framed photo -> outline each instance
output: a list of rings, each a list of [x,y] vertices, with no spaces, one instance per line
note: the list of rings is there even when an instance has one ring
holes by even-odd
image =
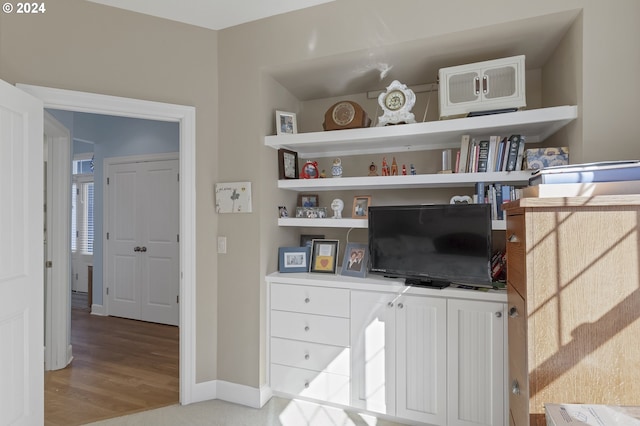
[[[276,127],[277,135],[286,134],[297,134],[297,127],[296,114],[294,113],[276,110]]]
[[[283,273],[304,272],[309,272],[310,259],[309,261],[310,247],[279,247],[279,272]]]
[[[364,219],[368,218],[368,208],[371,203],[371,196],[354,196],[352,216],[354,218]]]
[[[368,256],[368,248],[366,244],[358,243],[348,243],[345,249],[344,256],[342,264],[341,275],[344,275],[364,278],[367,272]]]
[[[312,241],[311,254],[311,259],[310,272],[325,273],[331,273],[335,274],[337,269],[337,257],[339,241],[337,240],[321,239],[317,239]]]
[[[303,247],[307,247],[311,248],[312,244],[312,240],[317,239],[323,239],[326,237],[323,235],[319,235],[301,234],[300,237],[300,246]]]
[[[278,161],[279,179],[299,179],[298,160],[298,156],[297,152],[280,148],[282,149],[278,149]]]
[[[298,203],[297,205],[301,207],[318,207],[319,205],[319,199],[317,194],[299,194],[298,197]]]
[[[278,209],[278,217],[281,218],[285,218],[289,217],[289,215],[286,206],[279,206]]]
[[[313,218],[311,219],[321,218],[319,219],[327,218],[327,211],[326,207],[296,207],[296,218]]]

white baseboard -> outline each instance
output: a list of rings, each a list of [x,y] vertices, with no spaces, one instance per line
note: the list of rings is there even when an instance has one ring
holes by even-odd
[[[217,380],[195,384],[192,390],[192,396],[191,401],[192,403],[215,399],[218,399],[255,408],[260,408],[270,400],[273,394],[270,388],[266,386],[259,389],[248,386]]]
[[[91,309],[91,314],[94,315],[103,316],[107,316],[107,314],[104,305],[92,304]]]

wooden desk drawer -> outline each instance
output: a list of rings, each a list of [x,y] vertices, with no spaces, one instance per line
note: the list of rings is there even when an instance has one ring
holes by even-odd
[[[526,297],[526,237],[524,215],[509,215],[507,219],[506,244],[507,256],[507,283],[512,286],[524,297]]]
[[[349,377],[341,375],[314,371],[272,364],[271,367],[271,388],[275,391],[284,393],[295,396],[302,396],[340,404],[349,405],[350,401],[350,392]]]
[[[345,375],[350,376],[350,349],[340,346],[324,345],[316,343],[285,339],[277,338],[271,338],[271,363],[317,371]]]
[[[350,308],[350,292],[346,289],[328,288],[299,285],[291,285],[287,284],[273,283],[271,286],[271,309],[286,311],[326,315],[349,318]]]
[[[350,323],[349,319],[326,316],[280,311],[271,311],[271,336],[338,346],[348,347],[350,338]]]
[[[509,399],[510,415],[512,424],[519,426],[529,426],[529,394],[528,371],[527,348],[527,317],[526,306],[523,298],[513,288],[508,288],[508,334],[509,356]]]

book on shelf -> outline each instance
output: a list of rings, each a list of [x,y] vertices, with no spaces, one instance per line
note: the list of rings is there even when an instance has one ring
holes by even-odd
[[[541,184],[578,183],[626,181],[640,180],[640,160],[622,160],[615,161],[587,163],[563,166],[548,167],[535,171],[529,181],[530,186]]]
[[[488,166],[489,152],[489,148],[490,144],[489,140],[481,140],[478,144],[477,172],[487,172]]]
[[[537,198],[560,197],[588,196],[605,195],[613,195],[640,194],[640,180],[633,180],[629,181],[597,182],[541,184],[526,187],[522,189],[522,198]]]
[[[516,171],[516,165],[519,147],[520,147],[520,135],[510,135],[508,142],[508,149],[507,156],[508,156],[506,164],[505,171]]]
[[[516,161],[515,170],[518,171],[522,170],[522,167],[524,159],[525,144],[525,140],[524,136],[519,136],[519,141],[518,150],[516,158]]]
[[[462,135],[461,140],[461,145],[459,153],[460,153],[459,167],[457,169],[457,173],[466,173],[468,170],[468,159],[469,151],[470,135]]]

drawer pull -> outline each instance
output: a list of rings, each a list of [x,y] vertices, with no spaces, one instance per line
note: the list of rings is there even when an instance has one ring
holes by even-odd
[[[309,326],[305,326],[304,331],[307,332],[310,330]]]
[[[507,241],[511,243],[516,243],[520,241],[519,237],[515,234],[511,234],[508,238]]]
[[[517,308],[514,306],[509,309],[509,315],[511,318],[515,318],[519,316],[519,314]]]
[[[304,358],[305,360],[309,360],[310,359],[310,355],[309,354],[305,354]]]
[[[398,306],[399,309],[403,309],[404,307],[405,306],[401,303],[399,303]]]
[[[305,382],[304,385],[305,388],[309,388],[310,385],[309,382]]]
[[[501,318],[502,317],[502,313],[501,311],[497,311],[496,313],[495,311],[495,315],[497,318]]]
[[[520,389],[519,384],[517,380],[513,380],[511,388],[512,393],[515,395],[520,395]]]
[[[387,306],[390,308],[392,308],[394,305],[394,303],[392,302],[388,302]]]
[[[309,302],[310,304],[310,297],[309,299],[308,297],[304,299],[304,302],[308,304]]]

